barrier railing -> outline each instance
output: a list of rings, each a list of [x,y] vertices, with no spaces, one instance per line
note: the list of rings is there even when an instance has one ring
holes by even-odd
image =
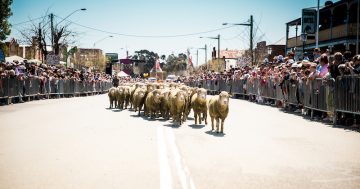
[[[24,79],[6,77],[8,78],[0,78],[0,99],[7,99],[29,97],[35,96],[52,95],[74,95],[89,94],[106,92],[112,86],[111,82],[99,81],[79,81],[72,79],[60,79],[56,78],[50,79],[43,79],[36,77],[31,77]]]
[[[205,80],[197,81],[206,89],[211,92],[220,91],[226,91],[236,95],[249,96],[258,96],[264,99],[270,99],[280,101],[286,104],[305,108],[314,111],[326,112],[332,114],[340,112],[360,115],[360,77],[355,77],[347,76],[337,78],[336,81],[333,79],[321,79],[321,78],[306,82],[301,80],[291,80],[277,81],[273,78],[265,79],[256,78],[246,79],[236,79],[228,82],[224,80]]]
[[[360,115],[360,77],[343,77],[337,79],[335,85],[334,97],[333,101],[335,101],[335,110],[336,112],[340,112],[356,114]]]

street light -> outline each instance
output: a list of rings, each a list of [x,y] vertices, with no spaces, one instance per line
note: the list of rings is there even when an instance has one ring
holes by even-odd
[[[96,43],[98,43],[108,38],[112,38],[114,36],[111,35],[107,36],[95,42],[94,41],[93,48],[93,56],[94,58],[92,59],[95,60],[95,55],[96,57],[95,52],[95,47]],[[94,66],[96,70],[96,66],[94,65]],[[94,60],[93,62],[93,64],[94,64]]]
[[[197,50],[197,54],[195,55],[197,55],[196,68],[198,65],[198,50],[205,50],[205,63],[207,66],[207,46],[205,43],[205,47],[201,48],[188,48],[191,49],[196,49]]]
[[[80,9],[74,10],[74,11],[64,18],[58,23],[56,24],[58,25],[69,17],[75,13],[79,11],[86,11],[87,9],[86,8],[82,8]]]
[[[114,36],[110,35],[108,36],[107,36],[95,42],[94,41],[93,47],[95,47],[96,43],[98,43],[108,38],[112,38]]]
[[[217,39],[218,41],[218,61],[220,61],[220,35],[219,33],[217,37],[204,37],[206,38],[213,39]],[[206,51],[207,48],[205,44],[205,53],[207,53],[207,49]],[[207,62],[207,58],[205,54],[205,58]],[[201,38],[205,38],[203,37],[198,37]],[[208,68],[209,70],[209,65]]]
[[[201,49],[199,50],[204,50],[205,52],[205,64],[207,65],[207,69],[208,69],[207,58],[207,45],[205,44],[204,48],[198,48],[198,50]]]
[[[305,50],[305,46],[307,39],[307,33],[302,33],[300,36],[301,41],[303,41],[303,50],[302,48],[303,54],[303,60],[305,57],[305,52],[304,54]]]
[[[250,15],[250,21],[249,19],[248,23],[224,23],[221,25],[233,25],[248,26],[250,27],[250,46],[251,60],[252,64],[254,64],[253,59],[254,61],[253,44],[253,17],[254,16]]]
[[[50,15],[51,32],[51,42],[53,47],[54,43],[53,45],[54,42],[54,27],[53,25],[54,15],[52,12]],[[81,8],[81,9],[74,10],[74,11],[64,18],[59,22],[55,25],[57,26],[62,22],[72,15],[76,12],[80,11],[84,11],[88,9],[85,8]]]

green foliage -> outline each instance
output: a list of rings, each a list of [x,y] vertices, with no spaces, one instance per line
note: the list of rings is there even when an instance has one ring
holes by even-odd
[[[167,62],[165,66],[164,67],[164,71],[168,72],[169,73],[175,73],[179,71],[186,70],[187,68],[187,55],[185,54],[181,53],[177,56],[173,55],[169,55],[166,61]]]
[[[149,72],[154,66],[157,58],[159,57],[158,54],[148,50],[144,49],[145,50],[135,51],[136,55],[133,56],[140,60],[144,60],[145,62],[145,71]]]
[[[10,6],[12,4],[12,0],[1,0],[0,3],[0,41],[1,41],[5,40],[7,36],[11,33],[11,28],[10,30],[11,25],[8,21],[8,19],[12,14]]]

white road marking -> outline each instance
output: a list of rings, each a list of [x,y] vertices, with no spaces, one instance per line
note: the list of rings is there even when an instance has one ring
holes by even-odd
[[[196,189],[196,188],[192,179],[191,179],[189,170],[180,154],[179,150],[175,142],[175,137],[173,132],[170,128],[166,128],[169,139],[169,146],[172,152],[172,153],[176,167],[178,176],[183,189]]]
[[[159,161],[160,169],[160,189],[171,189],[172,187],[172,183],[171,170],[169,164],[168,156],[165,143],[164,133],[164,129],[163,127],[159,127],[157,128],[158,142]]]

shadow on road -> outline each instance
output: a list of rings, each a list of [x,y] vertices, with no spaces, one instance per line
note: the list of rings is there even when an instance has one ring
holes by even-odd
[[[188,126],[194,129],[201,129],[205,127],[205,125],[192,124],[188,125]]]
[[[223,133],[217,133],[214,131],[209,130],[211,131],[207,131],[204,133],[211,135],[215,137],[223,137],[227,134]]]
[[[169,127],[176,129],[180,128],[180,125],[178,124],[173,124],[175,123],[171,124],[165,124],[162,126]]]

